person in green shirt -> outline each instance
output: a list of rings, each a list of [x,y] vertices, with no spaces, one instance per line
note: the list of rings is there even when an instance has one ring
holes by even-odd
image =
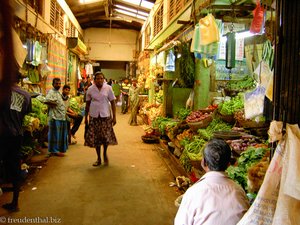
[[[116,98],[116,103],[119,102],[120,98],[121,90],[120,84],[119,86],[118,81],[117,83],[116,81],[112,83],[112,86],[113,92]]]

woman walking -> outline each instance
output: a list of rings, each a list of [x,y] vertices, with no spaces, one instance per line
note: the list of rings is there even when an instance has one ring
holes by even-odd
[[[113,93],[112,88],[108,84],[104,83],[104,74],[100,72],[96,72],[94,76],[94,84],[88,88],[86,95],[86,109],[85,122],[88,126],[87,131],[85,137],[85,145],[96,149],[97,156],[97,160],[92,166],[101,166],[101,145],[103,145],[103,154],[104,164],[108,166],[108,162],[107,151],[108,145],[117,145],[117,140],[113,128],[116,123],[116,114],[115,97]]]

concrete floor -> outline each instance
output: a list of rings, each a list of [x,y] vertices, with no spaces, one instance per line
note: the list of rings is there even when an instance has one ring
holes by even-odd
[[[92,163],[96,160],[96,154],[94,149],[83,146],[83,137],[84,123],[76,135],[78,143],[70,146],[66,156],[61,158],[57,157],[51,157],[30,183],[25,185],[20,196],[20,211],[15,213],[8,213],[0,208],[0,224],[4,218],[7,222],[9,217],[13,219],[22,219],[26,218],[35,220],[35,223],[44,224],[56,223],[70,225],[172,225],[177,209],[174,204],[175,199],[180,195],[174,187],[169,187],[169,182],[175,181],[174,179],[152,144],[145,144],[140,140],[144,132],[141,126],[132,127],[127,124],[129,114],[122,115],[118,107],[117,122],[115,130],[119,145],[108,147],[109,166],[92,167]],[[10,198],[12,194],[6,193],[0,197],[0,204],[4,204],[4,199]],[[23,221],[16,221],[12,224],[28,224]],[[27,223],[32,225],[33,221]]]

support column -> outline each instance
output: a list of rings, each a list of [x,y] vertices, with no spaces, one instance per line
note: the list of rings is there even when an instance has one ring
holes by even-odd
[[[195,73],[194,92],[194,105],[193,110],[195,110],[205,108],[209,105],[208,99],[209,99],[210,78],[210,69],[209,67],[205,67],[203,60],[204,59],[196,59],[196,61],[195,68],[196,66]]]

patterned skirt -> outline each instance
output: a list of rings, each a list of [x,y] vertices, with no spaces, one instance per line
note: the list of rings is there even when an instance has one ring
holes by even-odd
[[[104,144],[109,145],[118,145],[117,141],[113,128],[112,122],[112,118],[108,117],[104,118],[99,117],[97,118],[90,117],[90,120],[89,125],[85,134],[85,141],[84,145],[87,146],[92,147],[96,147]]]

